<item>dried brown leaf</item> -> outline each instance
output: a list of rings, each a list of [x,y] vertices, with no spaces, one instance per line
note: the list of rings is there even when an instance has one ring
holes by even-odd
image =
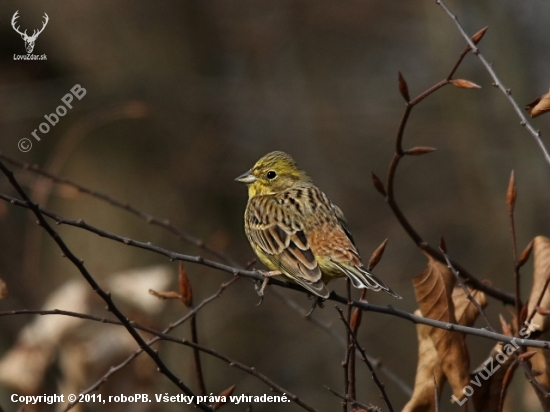
[[[448,267],[428,256],[428,264],[425,270],[413,279],[416,297],[421,313],[425,317],[451,323],[456,323],[455,313],[452,294],[456,278]],[[463,396],[462,389],[468,384],[469,376],[469,355],[466,348],[464,335],[437,328],[430,328],[430,337],[438,353],[439,361],[452,389],[455,396],[459,399]]]
[[[411,398],[404,408],[402,412],[417,412],[436,411],[435,398],[436,389],[440,393],[443,386],[446,381],[446,378],[440,363],[438,353],[430,336],[432,327],[425,325],[417,324],[417,335],[419,344],[418,349],[418,360],[413,394]],[[420,310],[416,310],[415,315],[422,316]],[[437,389],[435,382],[437,382]]]
[[[503,316],[499,314],[499,317],[501,325],[502,330],[504,335],[509,336],[513,336],[512,333],[511,328],[509,323],[507,323]]]
[[[467,89],[479,89],[482,87],[481,86],[470,81],[463,79],[454,79],[456,80],[451,80],[451,84],[455,86],[455,87]]]
[[[222,397],[228,398],[232,394],[236,387],[236,385],[232,385],[232,386],[228,388],[221,392],[219,396]],[[213,406],[213,410],[217,410],[218,409],[226,403],[227,402],[216,402]]]
[[[480,314],[476,306],[470,300],[467,296],[465,291],[460,285],[456,285],[453,291],[452,298],[455,310],[455,317],[458,324],[465,326],[472,326],[477,318]],[[475,301],[484,309],[487,305],[487,300],[485,294],[478,290],[467,288]]]
[[[530,360],[532,367],[538,372],[536,380],[548,391],[550,391],[549,380],[550,382],[549,374],[550,366],[550,362],[549,355],[543,350],[536,348],[537,352]],[[535,391],[541,403],[542,407],[544,411],[550,410],[550,399],[546,398],[539,393],[539,391]]]
[[[510,369],[514,363],[514,359],[512,355],[518,348],[512,344],[504,344],[498,343],[491,351],[485,361],[472,372],[470,376],[470,382],[474,381],[476,385],[469,385],[476,390],[472,396],[476,411],[491,412],[500,412],[499,405],[503,385],[507,385],[514,371]],[[517,323],[514,311],[511,324],[507,323],[503,316],[499,315],[502,329],[504,334],[508,336],[513,336],[517,335]],[[493,374],[487,379],[484,378],[490,375],[486,370],[493,371]],[[481,382],[481,386],[477,388],[477,382]]]
[[[378,177],[378,176],[373,173],[372,172],[372,177],[375,188],[384,196],[386,196],[386,192],[384,186],[382,182]]]
[[[536,352],[530,359],[532,369],[537,371],[537,381],[548,391],[550,391],[550,353],[546,350],[539,348],[527,348],[531,351],[525,353]],[[550,410],[550,399],[544,397],[536,391],[544,410]],[[546,331],[538,338],[542,340],[548,340],[550,337],[550,331]]]
[[[534,330],[543,331],[542,335],[537,338],[541,340],[548,340],[550,337],[550,332],[548,329],[548,313],[550,313],[550,294],[547,287],[550,277],[550,239],[543,236],[537,236],[533,241],[534,268],[533,279],[533,284],[529,300],[528,309],[529,314],[535,312],[528,329],[527,327],[525,332],[530,332]],[[550,352],[538,348],[528,348],[536,353],[530,360],[533,369],[539,372],[537,379],[540,384],[548,391],[550,390]],[[546,398],[539,393],[539,391],[535,391],[541,403],[544,410],[550,410],[550,399]],[[540,299],[540,306],[537,307],[537,303]]]
[[[181,296],[181,300],[182,300],[186,307],[192,306],[193,299],[192,296],[192,289],[187,275],[184,267],[183,262],[179,261],[179,288]]]
[[[507,190],[506,200],[509,213],[513,213],[517,196],[517,190],[515,182],[514,171],[512,171],[510,176],[509,183]]]
[[[542,299],[539,307],[546,309],[550,309],[550,294],[546,285],[550,278],[550,239],[543,236],[537,236],[533,241],[534,268],[533,279],[533,285],[529,299],[528,310],[528,317],[536,308],[537,304],[542,294]],[[546,330],[548,327],[548,317],[536,313],[532,319],[532,322],[537,325],[537,330]]]
[[[399,70],[398,77],[398,82],[399,90],[402,96],[405,100],[406,102],[410,102],[410,98],[407,84],[401,72]]]
[[[388,239],[385,239],[372,254],[368,264],[368,269],[371,270],[378,264],[385,250],[386,246],[388,242]]]
[[[472,398],[474,405],[476,411],[491,412],[498,412],[502,388],[510,382],[504,382],[508,371],[515,361],[512,353],[516,351],[516,347],[511,344],[497,344],[491,351],[487,359],[477,368],[472,372],[470,377],[471,387],[475,389]]]
[[[531,102],[531,103],[527,104],[525,108],[532,118],[540,115],[550,111],[550,89],[549,92]]]
[[[167,299],[181,299],[181,295],[178,293],[174,291],[161,291],[163,292],[156,291],[152,289],[149,289],[149,293],[154,296],[162,300]]]

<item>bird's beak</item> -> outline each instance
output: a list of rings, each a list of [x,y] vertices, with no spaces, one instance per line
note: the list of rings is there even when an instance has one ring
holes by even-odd
[[[242,183],[249,184],[253,183],[258,179],[252,174],[252,170],[250,170],[234,179],[235,180]]]

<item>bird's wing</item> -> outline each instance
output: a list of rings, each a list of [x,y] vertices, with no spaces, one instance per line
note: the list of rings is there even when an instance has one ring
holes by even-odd
[[[349,229],[347,221],[344,214],[340,208],[336,205],[331,203],[331,207],[334,213],[337,218],[338,222],[345,233],[355,248],[356,248],[356,244],[354,239]]]
[[[324,298],[328,297],[329,291],[321,280],[322,274],[305,234],[303,222],[300,221],[300,215],[294,208],[294,204],[289,202],[278,202],[273,196],[258,196],[251,199],[248,206],[247,215],[248,236],[266,257],[274,265],[282,272],[313,293]]]
[[[323,265],[327,265],[328,272],[337,271],[348,276],[355,288],[367,288],[376,291],[383,290],[389,294],[398,298],[402,298],[390,289],[386,284],[370,271],[364,267],[353,237],[348,227],[346,218],[340,208],[329,201],[325,198],[323,198],[329,205],[335,219],[318,227],[310,233],[310,243],[317,256],[325,256],[327,259]]]

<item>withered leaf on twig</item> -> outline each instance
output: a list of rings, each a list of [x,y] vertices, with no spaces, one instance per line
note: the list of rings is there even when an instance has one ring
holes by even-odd
[[[534,268],[533,277],[533,284],[529,300],[527,316],[531,316],[537,305],[542,295],[542,299],[540,305],[541,308],[550,309],[550,294],[546,285],[550,278],[550,239],[543,236],[537,236],[533,241]],[[538,330],[547,330],[549,318],[536,312],[532,319],[532,324],[541,326],[534,326]]]
[[[533,118],[540,115],[550,111],[550,89],[549,92],[536,99],[532,102],[526,105],[525,109],[530,115]]]
[[[463,299],[467,299],[465,295],[457,300],[459,307],[459,312],[455,314],[455,306],[452,296],[456,278],[446,266],[428,256],[428,264],[425,270],[413,279],[413,283],[417,300],[422,316],[450,323],[457,323],[457,315],[461,322],[469,322],[471,318],[475,319],[469,305],[470,302],[462,303]],[[427,332],[437,356],[437,362],[449,383],[455,396],[459,399],[463,396],[462,389],[468,384],[469,376],[469,355],[466,348],[464,335],[436,328],[428,327]],[[430,400],[419,397],[413,398],[407,405],[409,411],[424,410],[415,408],[422,402],[433,402],[435,392],[431,391]],[[434,389],[433,377],[430,372],[429,381],[424,382],[424,387]],[[425,355],[425,359],[433,359],[435,354]],[[436,376],[439,385],[444,381]],[[419,388],[424,394],[428,394],[425,389]],[[417,375],[421,370],[417,368]],[[428,348],[426,343],[423,348]],[[437,370],[431,372],[435,374]]]
[[[525,353],[527,354],[535,352],[530,361],[533,369],[537,371],[537,375],[536,379],[548,392],[550,389],[550,353],[546,350],[539,348],[529,348],[529,351]],[[540,401],[545,409],[543,410],[548,410],[550,407],[550,399],[546,398],[536,391]],[[545,331],[539,338],[547,341],[550,337],[550,331]]]
[[[543,236],[537,236],[533,241],[534,268],[533,275],[533,284],[529,300],[528,309],[528,317],[535,311],[535,313],[526,332],[530,332],[534,330],[542,331],[544,333],[537,339],[546,340],[550,339],[550,332],[548,328],[549,317],[545,315],[550,309],[550,294],[548,290],[548,284],[550,281],[550,239]],[[548,391],[550,388],[550,352],[538,348],[529,348],[529,351],[537,352],[530,360],[533,369],[538,371],[537,381]],[[545,398],[537,390],[536,393],[544,408],[550,408],[550,399]],[[540,305],[536,304],[540,301]]]
[[[507,372],[514,362],[514,357],[510,354],[510,350],[516,350],[511,344],[503,345],[499,342],[491,351],[485,361],[472,372],[470,377],[472,382],[472,386],[475,390],[472,396],[474,405],[476,411],[491,412],[497,412],[499,408],[501,393],[505,378]],[[479,388],[475,386],[479,383]]]
[[[428,264],[425,270],[413,279],[413,283],[418,304],[423,316],[445,322],[456,323],[452,294],[455,282],[455,277],[445,265],[429,257]],[[430,336],[438,353],[443,370],[456,397],[460,399],[463,395],[462,390],[468,381],[469,371],[469,356],[465,344],[463,335],[436,328],[430,328]]]
[[[456,285],[453,290],[452,298],[455,310],[455,317],[458,324],[465,326],[472,326],[480,313],[475,305],[470,301],[462,287],[458,285]],[[484,309],[487,305],[487,300],[485,294],[478,290],[468,288],[472,296],[479,305]]]
[[[435,346],[430,335],[432,327],[418,324],[417,327],[417,332],[419,343],[419,354],[413,395],[410,401],[408,402],[403,411],[410,412],[424,412],[436,410],[435,399],[435,392],[440,393],[447,379],[443,371],[439,357],[438,351]],[[469,300],[464,291],[460,286],[455,286],[452,293],[452,301],[454,305],[454,313],[457,323],[463,325],[468,326],[472,326],[479,314],[475,305]],[[480,306],[485,307],[487,303],[484,293],[469,289],[471,293]],[[421,312],[418,310],[414,313],[421,316]]]
[[[436,389],[440,393],[446,379],[440,364],[437,351],[430,336],[431,327],[423,324],[417,324],[417,333],[419,345],[418,352],[418,360],[413,394],[411,398],[402,411],[404,412],[436,411],[435,400],[435,393]],[[415,315],[422,316],[420,310],[416,310]],[[434,377],[438,387],[435,386]]]

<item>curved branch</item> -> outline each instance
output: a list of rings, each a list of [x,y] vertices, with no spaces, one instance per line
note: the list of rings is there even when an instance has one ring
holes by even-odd
[[[480,41],[486,29],[483,29],[473,36],[473,41],[468,39],[469,43],[461,53],[447,77],[426,90],[410,101],[408,95],[408,90],[404,95],[406,102],[406,106],[399,125],[396,140],[395,153],[391,161],[388,171],[386,190],[382,187],[378,189],[384,196],[393,213],[405,231],[418,247],[434,259],[445,264],[445,258],[438,250],[431,246],[424,240],[407,219],[396,201],[394,189],[396,174],[398,166],[402,158],[407,155],[414,155],[428,153],[434,149],[428,148],[420,148],[432,150],[425,150],[419,153],[413,150],[404,150],[402,145],[405,129],[412,109],[426,98],[441,88],[452,83],[453,76],[467,54],[471,51],[477,50],[474,44]],[[515,305],[515,296],[485,283],[476,278],[460,265],[456,262],[452,262],[455,267],[461,272],[465,280],[469,285],[506,304]],[[408,89],[404,79],[400,74],[400,88]],[[380,185],[379,179],[376,177]]]

